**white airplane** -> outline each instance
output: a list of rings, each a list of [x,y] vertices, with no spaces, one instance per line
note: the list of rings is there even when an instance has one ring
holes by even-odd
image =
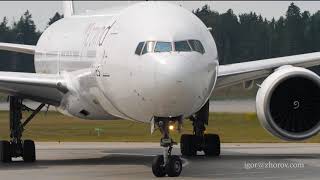
[[[256,101],[257,113],[263,127],[275,136],[287,140],[303,140],[317,134],[320,129],[320,92],[320,77],[305,67],[320,65],[320,53],[314,53],[219,66],[217,48],[209,29],[192,13],[182,7],[163,2],[142,2],[125,8],[120,11],[98,11],[90,14],[74,15],[72,2],[64,1],[64,18],[58,21],[45,30],[36,46],[4,43],[0,43],[0,49],[34,55],[36,73],[8,72],[0,72],[0,91],[10,95],[10,141],[0,141],[0,155],[2,162],[10,162],[13,157],[21,157],[27,162],[34,162],[36,158],[34,141],[30,140],[23,140],[22,136],[25,125],[47,104],[55,106],[60,113],[85,119],[111,120],[119,118],[151,124],[151,132],[159,128],[163,136],[159,142],[164,149],[163,154],[156,157],[152,165],[153,174],[158,177],[167,175],[173,177],[180,175],[182,168],[180,156],[171,155],[172,148],[175,143],[170,136],[169,127],[174,123],[179,130],[184,119],[189,118],[193,123],[194,132],[190,135],[182,135],[180,144],[182,156],[195,156],[201,150],[208,156],[220,156],[220,143],[219,136],[215,134],[205,134],[205,127],[208,123],[209,107],[208,101],[214,89],[234,85],[239,83],[252,84],[255,79],[266,78],[260,86]],[[23,98],[43,103],[23,122],[20,111],[27,108],[22,102]]]

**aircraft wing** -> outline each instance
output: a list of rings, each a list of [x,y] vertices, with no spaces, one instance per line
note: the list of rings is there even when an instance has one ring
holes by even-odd
[[[52,105],[59,105],[63,95],[68,92],[65,82],[62,76],[54,74],[42,74],[32,73],[10,72],[0,72],[0,92],[11,95],[16,95],[25,98],[33,100]]]
[[[34,54],[35,52],[35,46],[29,45],[18,44],[8,43],[0,43],[0,50],[10,51],[23,53],[30,54]]]
[[[304,68],[320,65],[320,51],[315,53],[311,53],[299,55],[290,56],[260,60],[241,63],[238,63],[226,65],[220,65],[218,71],[218,77],[216,87],[219,88],[230,86],[244,82],[262,78],[266,77],[272,73],[276,69],[282,66],[287,65],[291,65],[299,67],[306,67]]]

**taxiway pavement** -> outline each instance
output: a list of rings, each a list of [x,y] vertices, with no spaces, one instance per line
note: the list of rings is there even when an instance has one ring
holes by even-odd
[[[154,156],[161,153],[162,151],[158,143],[73,143],[43,143],[36,143],[37,153],[37,162],[30,164],[23,163],[17,158],[15,162],[8,164],[0,164],[0,179],[5,180],[96,180],[123,179],[160,179],[154,177],[151,171],[151,163]],[[320,144],[282,144],[276,143],[274,144],[222,144],[222,150],[221,157],[214,157],[208,158],[202,155],[190,158],[183,157],[183,164],[184,168],[182,174],[178,179],[284,179],[320,179]],[[174,148],[173,154],[180,154],[178,146]]]

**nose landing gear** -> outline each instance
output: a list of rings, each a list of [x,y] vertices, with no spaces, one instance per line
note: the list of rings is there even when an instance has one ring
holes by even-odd
[[[175,146],[177,143],[173,141],[169,134],[169,123],[170,119],[162,118],[156,118],[155,122],[159,128],[161,133],[162,133],[162,137],[160,143],[160,145],[164,148],[163,151],[163,155],[159,155],[154,158],[152,165],[152,170],[153,174],[157,177],[163,177],[167,174],[170,177],[176,177],[180,175],[182,170],[182,162],[179,156],[173,155],[171,155],[171,152],[174,144]]]

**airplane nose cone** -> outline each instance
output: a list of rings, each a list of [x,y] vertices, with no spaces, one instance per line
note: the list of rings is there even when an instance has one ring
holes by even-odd
[[[187,116],[199,109],[205,102],[210,94],[214,84],[215,78],[215,66],[205,61],[201,62],[201,59],[197,58],[194,56],[188,56],[181,54],[177,55],[172,55],[166,59],[158,58],[154,77],[155,89],[156,93],[154,98],[155,116],[164,117],[173,117],[182,115]]]

